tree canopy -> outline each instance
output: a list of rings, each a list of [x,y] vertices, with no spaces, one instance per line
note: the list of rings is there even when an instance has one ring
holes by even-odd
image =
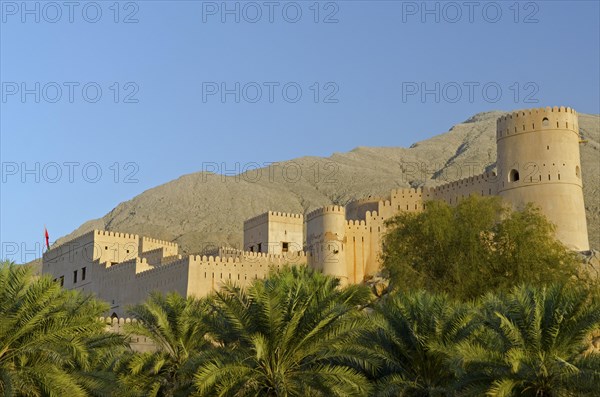
[[[554,236],[555,228],[535,206],[527,205],[517,211],[505,206],[499,197],[485,197],[471,196],[460,201],[455,207],[441,201],[427,201],[423,211],[419,213],[402,212],[387,221],[388,232],[383,239],[382,266],[389,276],[393,288],[423,288],[431,291],[447,293],[452,296],[464,299],[476,298],[488,291],[509,290],[512,286],[522,284],[539,285],[567,282],[577,274],[577,259],[574,253],[567,250]]]

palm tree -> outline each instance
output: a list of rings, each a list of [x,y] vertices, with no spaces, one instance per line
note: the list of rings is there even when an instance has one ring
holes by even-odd
[[[193,374],[199,354],[212,347],[206,336],[207,328],[205,320],[208,300],[191,297],[186,298],[174,293],[165,296],[156,292],[151,294],[146,302],[129,309],[130,315],[139,320],[125,326],[129,333],[147,337],[153,340],[156,346],[156,351],[141,353],[133,352],[125,356],[118,365],[117,370],[120,374],[120,381],[132,395],[153,396],[188,396],[193,388]]]
[[[383,299],[371,316],[372,321],[378,327],[365,333],[364,343],[370,345],[380,365],[375,373],[376,396],[453,396],[454,372],[449,362],[451,349],[458,343],[468,339],[478,325],[472,308],[468,305],[455,302],[444,295],[419,291],[394,294]]]
[[[474,340],[462,344],[457,347],[456,363],[460,373],[459,387],[464,395],[513,396],[533,396],[538,397],[561,396],[597,396],[600,382],[600,356],[596,353],[584,353],[588,347],[588,338],[591,332],[600,327],[600,302],[587,291],[577,288],[556,285],[551,287],[537,288],[523,286],[514,288],[509,295],[487,295],[482,304],[482,318],[485,328]]]
[[[125,346],[122,336],[108,333],[98,318],[108,309],[107,305],[76,291],[66,291],[48,277],[34,278],[30,267],[4,262],[0,264],[0,396],[71,396],[106,395],[110,393],[111,375],[103,364],[107,362]]]
[[[368,365],[367,351],[356,344],[357,338],[367,325],[365,316],[358,311],[356,306],[368,303],[371,294],[367,288],[356,286],[340,288],[338,280],[305,268],[291,268],[272,274],[267,280],[258,280],[246,290],[229,285],[215,295],[212,327],[214,340],[220,347],[206,356],[204,363],[199,367],[196,376],[197,396],[361,396],[368,394],[369,386],[368,379],[351,365]]]

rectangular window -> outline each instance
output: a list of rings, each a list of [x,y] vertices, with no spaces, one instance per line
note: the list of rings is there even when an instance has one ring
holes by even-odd
[[[261,245],[263,244],[259,243],[258,242],[257,251],[258,252],[262,252]]]
[[[60,279],[60,285],[61,287],[64,286],[64,276],[61,276]]]
[[[81,274],[81,279],[83,282],[86,278],[86,267],[84,267],[80,270],[82,271]]]
[[[282,252],[288,252],[288,248],[289,244],[288,242],[282,242]]]
[[[76,283],[77,281],[77,275],[78,271],[76,269],[73,273],[73,283]]]

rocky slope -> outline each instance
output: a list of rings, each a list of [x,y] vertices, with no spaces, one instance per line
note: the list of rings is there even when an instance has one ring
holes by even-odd
[[[496,157],[495,136],[496,120],[503,112],[488,112],[478,114],[444,133],[414,144],[410,148],[394,147],[359,147],[347,153],[336,153],[327,158],[303,157],[230,178],[208,173],[189,174],[146,191],[130,200],[120,204],[104,217],[86,222],[69,235],[59,239],[58,244],[95,228],[146,235],[179,243],[184,254],[202,252],[216,245],[241,246],[243,220],[269,210],[303,213],[328,204],[344,204],[354,199],[370,196],[386,196],[392,188],[423,185],[432,186],[475,174],[494,167]],[[590,243],[593,248],[600,249],[600,115],[580,114],[580,131],[586,143],[581,144],[582,167]]]

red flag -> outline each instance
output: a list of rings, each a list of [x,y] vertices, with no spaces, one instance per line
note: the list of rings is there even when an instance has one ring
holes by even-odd
[[[46,245],[47,249],[50,249],[49,242],[49,236],[46,226],[45,228],[45,235]]]

